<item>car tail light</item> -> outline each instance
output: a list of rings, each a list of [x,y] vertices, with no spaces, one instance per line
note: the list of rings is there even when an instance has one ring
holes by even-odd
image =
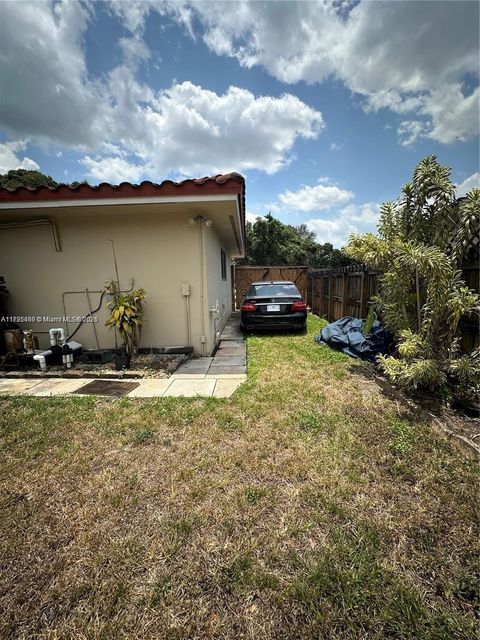
[[[241,311],[252,312],[256,311],[257,309],[256,304],[247,302],[241,305]]]
[[[307,306],[305,302],[303,301],[297,301],[291,304],[291,311],[305,311],[307,310]]]

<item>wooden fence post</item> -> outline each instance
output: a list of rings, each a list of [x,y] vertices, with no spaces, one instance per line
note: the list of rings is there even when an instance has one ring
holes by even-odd
[[[347,304],[348,282],[348,275],[345,271],[343,274],[342,291],[342,316],[348,315],[347,314]]]
[[[328,309],[327,318],[328,322],[332,322],[331,318],[332,298],[332,274],[328,274]]]
[[[363,269],[361,274],[360,295],[360,318],[365,318],[366,316],[366,311],[365,288],[365,272]]]

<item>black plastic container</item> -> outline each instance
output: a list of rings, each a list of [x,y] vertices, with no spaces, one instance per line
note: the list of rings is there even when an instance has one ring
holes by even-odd
[[[114,358],[115,366],[115,370],[119,371],[130,368],[131,355],[126,353],[116,353]]]

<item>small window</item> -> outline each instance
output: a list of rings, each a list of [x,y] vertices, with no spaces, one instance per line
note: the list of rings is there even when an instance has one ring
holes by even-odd
[[[226,255],[222,248],[221,251],[221,270],[222,280],[227,280],[227,268]]]

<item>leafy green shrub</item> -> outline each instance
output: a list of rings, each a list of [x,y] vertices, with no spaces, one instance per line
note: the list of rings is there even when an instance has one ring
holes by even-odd
[[[118,330],[124,344],[126,352],[131,355],[136,355],[138,351],[142,327],[143,317],[143,303],[145,296],[145,291],[142,289],[137,289],[125,294],[120,291],[116,281],[111,281],[107,286],[107,291],[111,294],[113,298],[107,305],[110,309],[110,315],[106,322],[106,326]]]
[[[467,357],[459,354],[458,326],[462,316],[480,313],[479,296],[465,285],[459,270],[463,259],[474,245],[480,233],[480,189],[474,189],[465,197],[457,201],[449,169],[440,165],[434,156],[428,156],[416,166],[412,182],[405,185],[399,201],[382,205],[378,234],[352,235],[345,251],[354,259],[363,262],[380,272],[380,292],[373,300],[382,317],[385,326],[392,331],[398,342],[397,355],[380,357],[380,365],[390,378],[401,386],[409,388],[429,387],[435,389],[445,385],[460,386],[464,394],[473,395],[480,381],[480,351],[475,351]]]

